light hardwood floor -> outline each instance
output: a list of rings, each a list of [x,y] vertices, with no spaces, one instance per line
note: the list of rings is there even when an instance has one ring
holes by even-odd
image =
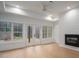
[[[14,50],[2,52],[0,52],[0,56],[2,59],[2,57],[6,58],[4,57],[9,58],[9,57],[12,58],[30,58],[28,57],[33,58],[38,58],[36,57],[40,58],[38,57],[43,58],[69,58],[73,57],[71,58],[75,57],[79,57],[79,52],[68,49],[59,47],[58,44],[54,43],[53,44],[43,45],[35,46],[24,48]]]

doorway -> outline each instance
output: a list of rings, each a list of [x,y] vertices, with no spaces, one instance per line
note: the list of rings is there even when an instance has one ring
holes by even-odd
[[[26,25],[27,30],[26,28],[26,30],[27,34],[26,32],[27,38],[27,46],[35,45],[40,44],[40,40],[41,42],[40,37],[40,27],[37,25]]]
[[[28,28],[28,43],[30,43],[32,38],[32,26],[29,25]]]

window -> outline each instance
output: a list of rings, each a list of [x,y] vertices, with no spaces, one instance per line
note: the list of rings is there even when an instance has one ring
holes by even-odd
[[[0,22],[0,31],[5,32],[10,32],[11,30],[11,23],[7,22]]]
[[[1,22],[0,20],[0,40],[11,40],[11,23],[9,22]]]
[[[42,29],[43,37],[43,38],[47,38],[47,26],[43,26],[43,31]]]
[[[48,37],[51,38],[52,36],[52,26],[48,26],[47,31]]]
[[[52,38],[52,26],[43,26],[42,32],[43,34],[43,38]]]
[[[35,29],[35,36],[36,38],[40,38],[40,30],[39,26],[36,26]]]
[[[22,34],[23,30],[22,28],[22,24],[14,23],[13,26],[14,29],[13,30],[14,34],[13,32],[14,38],[14,39],[18,39],[22,38]]]

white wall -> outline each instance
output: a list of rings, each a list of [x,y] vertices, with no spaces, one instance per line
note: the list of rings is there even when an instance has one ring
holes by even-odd
[[[25,24],[28,25],[29,25],[29,24],[33,26],[34,25],[38,25],[43,26],[44,25],[49,26],[53,26],[53,23],[52,22],[41,19],[37,19],[28,17],[15,14],[7,13],[1,13],[0,16],[0,21],[5,21],[10,22],[14,23],[13,22],[17,23],[21,23],[24,24],[24,28],[25,28]],[[18,40],[11,41],[7,41],[3,42],[5,41],[0,41],[0,51],[8,50],[18,48],[24,47],[28,45],[26,38],[24,38],[26,37],[22,38],[26,40],[20,40],[16,41]],[[41,39],[41,44],[49,43],[53,42],[53,37],[51,38],[49,40],[49,38],[45,40],[44,41],[42,37]],[[22,35],[25,35],[26,30],[23,31],[24,34]],[[35,42],[38,44],[40,42]],[[42,34],[41,33],[41,35],[42,35]]]
[[[75,47],[66,45],[64,44],[65,42],[65,34],[79,34],[79,8],[78,8],[71,10],[61,16],[59,20],[60,20],[58,24],[55,24],[54,29],[54,37],[56,41],[57,42],[58,42],[60,46],[71,49],[78,51],[79,51],[79,47]]]
[[[55,22],[57,23],[54,23],[54,31],[53,29],[54,33],[54,38],[53,38],[55,42],[59,43],[59,33],[60,35],[59,30],[59,22]]]

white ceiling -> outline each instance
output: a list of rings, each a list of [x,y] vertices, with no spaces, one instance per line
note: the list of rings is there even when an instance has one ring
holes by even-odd
[[[69,6],[72,8],[78,7],[79,5],[79,1],[51,1],[53,2],[47,1],[6,1],[5,3],[9,5],[11,5],[15,7],[18,5],[19,7],[25,10],[30,10],[31,11],[43,13],[44,12],[45,13],[49,13],[56,17],[56,16],[60,15],[60,13],[67,11],[66,7]],[[0,4],[0,10],[2,7]],[[45,5],[45,11],[43,10],[44,8]],[[1,1],[0,3],[1,4]],[[3,3],[3,2],[2,1],[2,3]]]
[[[45,12],[51,13],[55,15],[56,15],[62,12],[66,11],[66,7],[69,6],[72,8],[79,6],[79,1],[55,1],[51,2],[47,1],[9,1],[5,3],[8,3],[6,4],[18,5],[23,8],[26,9],[35,11],[39,12],[43,12],[43,5],[47,6],[46,7],[46,11]]]

